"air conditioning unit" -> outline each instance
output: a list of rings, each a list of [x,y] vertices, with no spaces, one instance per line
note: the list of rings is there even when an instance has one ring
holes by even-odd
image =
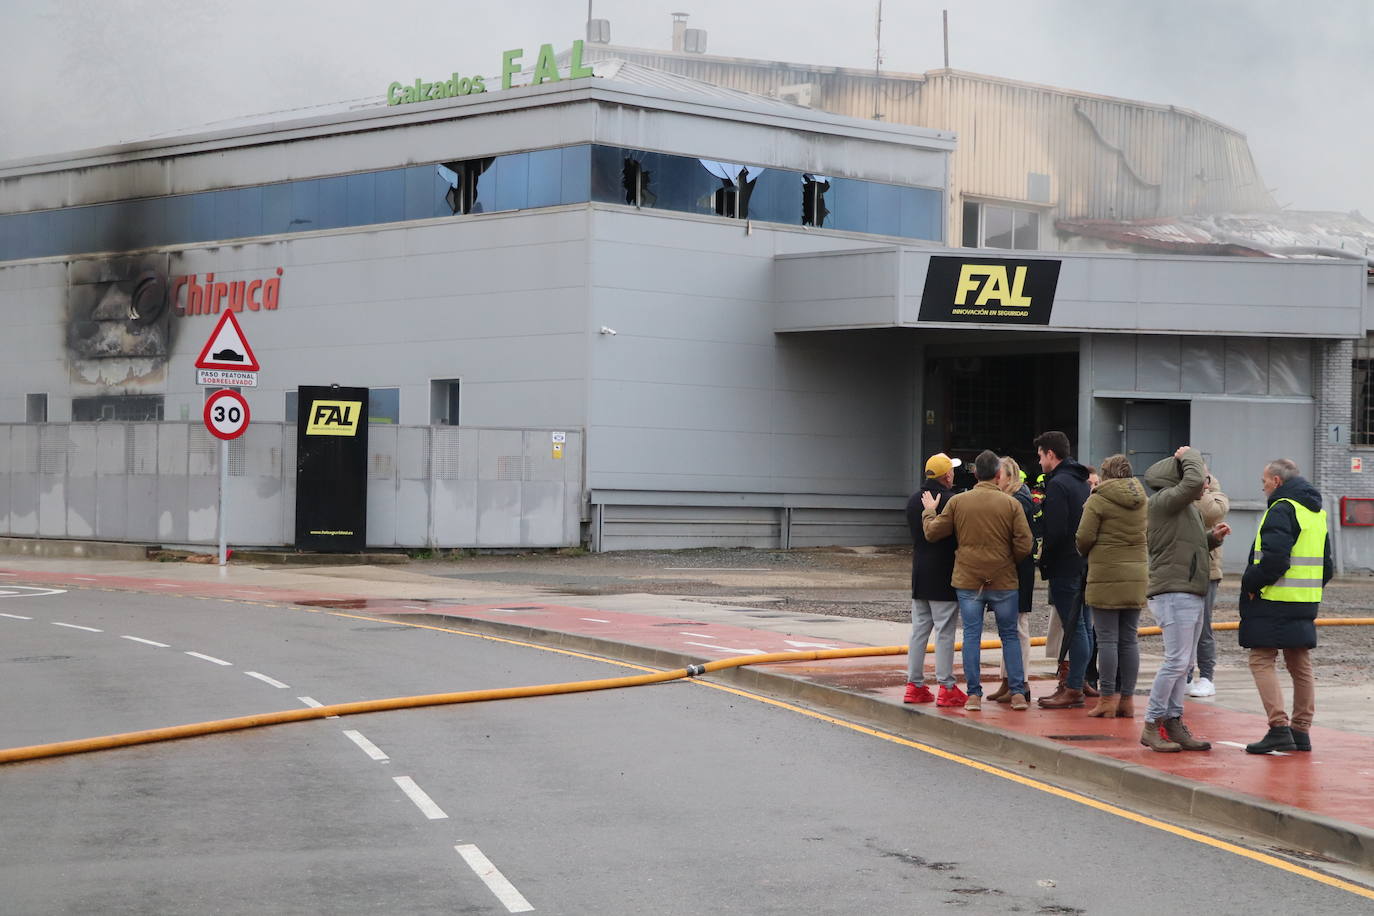
[[[700,29],[685,29],[684,36],[683,50],[689,53],[705,54],[707,47],[707,34],[706,30]]]
[[[814,84],[809,82],[780,86],[777,91],[777,97],[784,101],[804,107],[811,107],[814,89]]]

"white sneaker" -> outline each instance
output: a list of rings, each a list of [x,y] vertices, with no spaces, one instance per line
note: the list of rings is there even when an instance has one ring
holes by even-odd
[[[1206,678],[1197,678],[1189,687],[1187,692],[1188,696],[1197,698],[1206,697],[1213,697],[1216,693],[1216,688],[1212,681]]]

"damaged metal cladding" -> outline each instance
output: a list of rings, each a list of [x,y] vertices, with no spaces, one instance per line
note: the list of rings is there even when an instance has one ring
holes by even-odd
[[[137,255],[75,260],[68,263],[67,338],[73,381],[104,386],[136,386],[165,379],[165,367],[172,348],[168,287],[169,255],[163,252]]]

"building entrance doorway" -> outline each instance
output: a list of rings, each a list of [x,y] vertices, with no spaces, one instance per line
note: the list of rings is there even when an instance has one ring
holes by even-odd
[[[1040,472],[1033,440],[1039,433],[1052,429],[1065,432],[1074,448],[1078,449],[1079,358],[1077,352],[1053,352],[951,356],[926,356],[923,456],[943,451],[968,463],[985,448],[1016,459],[1031,479]]]

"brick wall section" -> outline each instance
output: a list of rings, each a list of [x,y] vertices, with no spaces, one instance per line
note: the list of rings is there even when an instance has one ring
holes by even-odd
[[[1354,340],[1314,342],[1314,380],[1317,397],[1317,423],[1314,432],[1315,468],[1302,470],[1331,503],[1330,510],[1337,511],[1340,496],[1374,497],[1374,448],[1357,448],[1348,444],[1331,444],[1328,432],[1330,425],[1339,424],[1349,429],[1353,413],[1352,362],[1354,355]],[[1369,567],[1370,542],[1374,540],[1374,529],[1345,527],[1340,531],[1347,574]],[[1363,473],[1351,473],[1350,465],[1351,456],[1364,457]]]

